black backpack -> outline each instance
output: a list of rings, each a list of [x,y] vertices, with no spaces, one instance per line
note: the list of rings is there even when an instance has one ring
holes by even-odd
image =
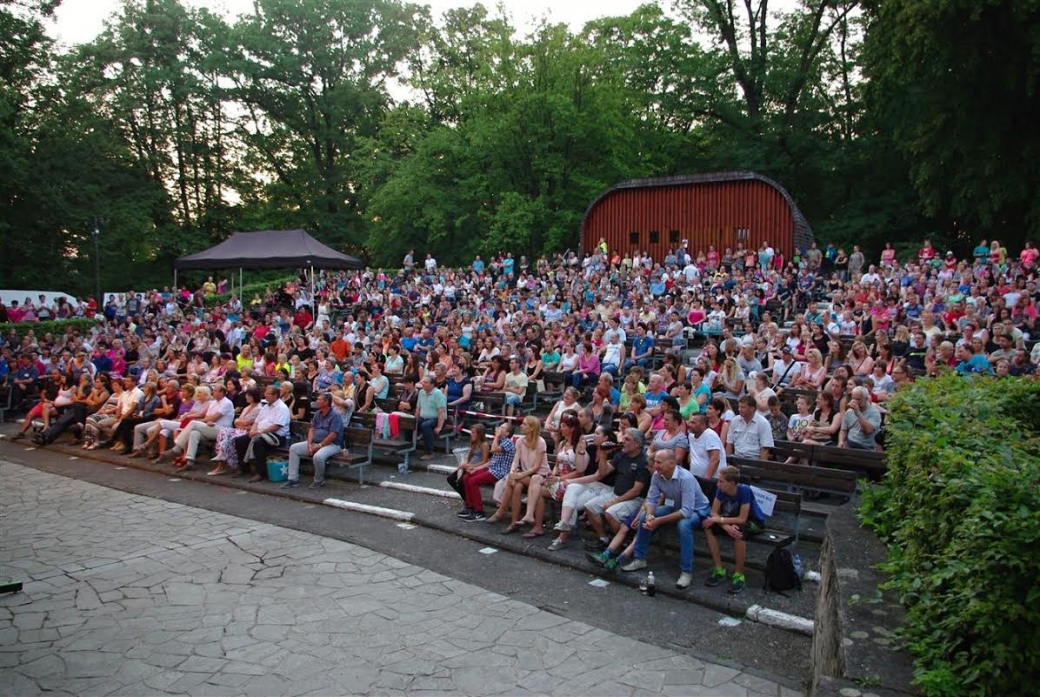
[[[796,572],[792,555],[786,547],[780,547],[775,549],[769,554],[766,564],[764,589],[769,590],[784,591],[796,588],[801,590],[801,580]]]

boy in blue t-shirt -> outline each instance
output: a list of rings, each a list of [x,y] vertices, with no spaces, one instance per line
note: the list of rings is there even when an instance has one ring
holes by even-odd
[[[713,562],[713,569],[705,582],[706,586],[714,587],[724,581],[727,574],[722,562],[716,530],[720,528],[733,539],[735,563],[735,568],[728,591],[732,594],[742,593],[747,583],[743,572],[746,553],[746,538],[763,530],[765,520],[749,485],[739,483],[740,473],[737,467],[727,466],[720,471],[714,500],[712,504],[711,515],[702,523]]]

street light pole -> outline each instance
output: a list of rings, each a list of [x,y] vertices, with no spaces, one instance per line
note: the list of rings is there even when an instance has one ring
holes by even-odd
[[[95,299],[99,313],[103,313],[104,309],[103,299],[101,296],[100,271],[99,230],[99,219],[95,217],[92,235],[94,242],[95,251],[94,255],[95,269]]]

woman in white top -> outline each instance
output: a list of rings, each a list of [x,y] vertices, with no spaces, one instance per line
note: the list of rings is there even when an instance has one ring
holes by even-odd
[[[578,368],[579,357],[575,350],[573,342],[567,342],[562,353],[559,366],[559,370],[565,374],[565,379]]]
[[[556,402],[547,416],[545,420],[545,430],[548,436],[552,438],[557,445],[559,443],[560,435],[560,424],[562,415],[568,410],[580,411],[581,406],[578,402],[581,393],[574,387],[568,387],[564,392],[561,400]]]
[[[756,371],[752,375],[752,383],[748,389],[749,394],[755,398],[757,411],[764,416],[770,412],[768,402],[771,397],[777,396],[775,391],[770,387],[768,377],[765,373]]]

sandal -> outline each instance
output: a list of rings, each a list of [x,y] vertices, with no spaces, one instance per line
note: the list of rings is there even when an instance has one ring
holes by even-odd
[[[522,535],[523,538],[528,539],[532,539],[541,537],[545,535],[544,531],[537,532],[533,531],[530,531]]]
[[[519,531],[520,527],[514,524],[512,524],[499,533],[502,535],[508,535],[513,534]]]

